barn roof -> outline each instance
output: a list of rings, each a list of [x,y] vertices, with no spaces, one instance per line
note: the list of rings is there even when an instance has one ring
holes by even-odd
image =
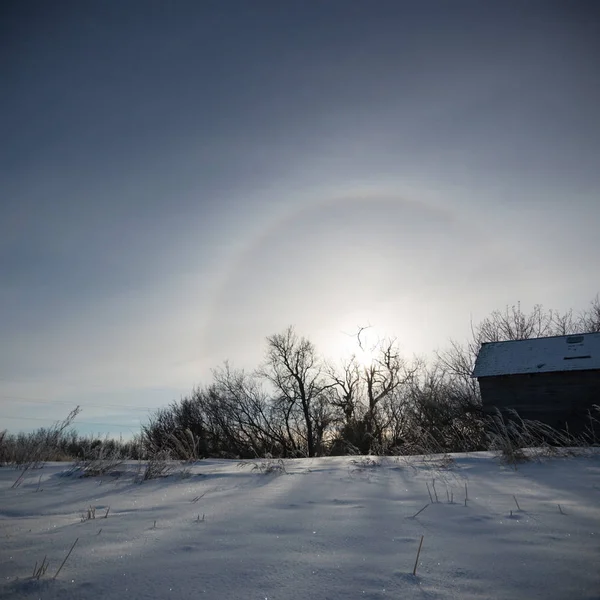
[[[472,376],[476,378],[503,375],[586,370],[593,370],[600,369],[600,333],[538,338],[514,341],[484,343],[480,349]]]

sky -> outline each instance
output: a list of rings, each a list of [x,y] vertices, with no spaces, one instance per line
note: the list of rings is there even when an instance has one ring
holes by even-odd
[[[600,9],[593,1],[313,1],[37,2],[3,2],[0,8],[0,431],[46,426],[80,404],[79,431],[129,435],[155,410],[210,382],[211,370],[228,359],[234,367],[254,369],[265,356],[265,337],[292,325],[332,359],[347,349],[358,326],[369,325],[386,335],[395,335],[406,355],[430,355],[453,339],[467,340],[472,322],[516,302],[559,309],[584,309],[600,289]]]

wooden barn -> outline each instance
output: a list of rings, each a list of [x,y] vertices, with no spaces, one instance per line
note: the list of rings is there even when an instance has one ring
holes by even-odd
[[[539,338],[515,341],[484,343],[479,352],[473,373],[479,383],[484,411],[515,409],[522,418],[538,420],[558,429],[564,429],[566,424],[572,433],[582,432],[589,424],[589,411],[593,405],[600,405],[600,333]]]

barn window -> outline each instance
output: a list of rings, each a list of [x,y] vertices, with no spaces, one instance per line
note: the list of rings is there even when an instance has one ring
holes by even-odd
[[[580,335],[576,336],[570,336],[566,338],[566,343],[569,344],[578,344],[583,342],[584,340],[584,336]]]

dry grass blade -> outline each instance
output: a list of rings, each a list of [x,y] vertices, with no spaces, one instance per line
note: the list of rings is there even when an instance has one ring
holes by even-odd
[[[427,489],[430,499],[431,503],[433,503],[433,497],[430,490],[428,483],[426,481],[426,485]]]
[[[418,512],[411,516],[407,517],[408,518],[413,519],[415,518],[429,506],[429,504],[427,504],[422,508],[418,511]]]
[[[46,573],[49,563],[47,560],[47,556],[44,556],[42,563],[38,566],[37,560],[34,567],[32,578],[38,580]]]
[[[53,578],[54,579],[56,579],[73,550],[78,541],[79,538],[77,538],[63,561],[60,566]]]
[[[435,485],[435,479],[432,480],[432,485],[435,497],[436,504],[439,501]]]
[[[416,573],[420,554],[423,542],[424,536],[425,535],[422,535],[417,554],[413,571],[413,576],[416,576]]]
[[[565,430],[556,429],[540,421],[522,419],[516,410],[508,410],[503,413],[496,409],[496,413],[488,419],[488,449],[499,452],[502,460],[516,469],[518,463],[534,460],[540,460],[544,457],[568,454],[572,454],[575,448],[590,447],[596,438],[596,426],[598,421],[590,411],[588,429],[580,435],[576,436]]]

